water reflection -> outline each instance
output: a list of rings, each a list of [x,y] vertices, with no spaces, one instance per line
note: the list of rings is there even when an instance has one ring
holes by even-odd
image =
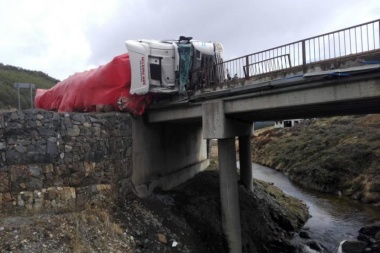
[[[294,184],[285,176],[282,173],[258,164],[252,164],[253,177],[267,182],[271,182],[278,187],[284,192],[301,200],[309,207],[309,211],[312,217],[306,222],[305,227],[309,229],[309,235],[314,239],[321,242],[331,251],[336,252],[339,242],[345,239],[355,238],[360,227],[372,221],[380,219],[380,209],[370,205],[362,204],[345,197],[341,197],[333,195],[321,193],[311,190],[304,189]]]

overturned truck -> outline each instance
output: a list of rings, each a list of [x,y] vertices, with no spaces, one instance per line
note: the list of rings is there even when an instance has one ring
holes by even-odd
[[[125,41],[128,53],[117,56],[110,62],[98,68],[75,74],[57,84],[49,90],[37,89],[35,99],[35,108],[64,112],[80,111],[84,112],[109,110],[128,111],[136,115],[142,115],[153,99],[162,96],[169,96],[175,94],[185,94],[189,91],[201,88],[205,81],[204,71],[199,71],[207,66],[208,70],[207,78],[216,83],[225,79],[225,74],[222,66],[223,58],[223,45],[216,42],[203,42],[194,40],[190,37],[181,36],[178,40],[131,40]]]

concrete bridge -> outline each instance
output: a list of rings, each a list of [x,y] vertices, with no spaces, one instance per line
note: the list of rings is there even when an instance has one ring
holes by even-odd
[[[252,123],[257,121],[320,117],[338,115],[380,113],[380,20],[375,21],[317,36],[224,62],[221,66],[212,66],[197,70],[194,74],[199,77],[201,89],[185,99],[152,106],[144,117],[133,119],[133,171],[132,180],[138,195],[142,197],[149,195],[157,188],[168,189],[189,179],[208,165],[208,151],[207,140],[218,139],[221,199],[222,208],[223,228],[227,238],[231,252],[241,252],[241,233],[238,194],[238,176],[236,171],[235,138],[239,139],[240,180],[247,189],[252,189],[251,144]],[[226,80],[214,83],[211,68],[227,71]]]

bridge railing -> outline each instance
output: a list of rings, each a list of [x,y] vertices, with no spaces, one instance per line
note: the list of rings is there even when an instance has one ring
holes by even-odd
[[[199,85],[206,87],[213,84],[227,82],[232,80],[256,76],[297,67],[303,67],[304,71],[307,65],[324,61],[368,52],[380,49],[380,19],[335,31],[291,43],[237,58],[230,60],[211,66],[204,67],[193,71],[192,75],[197,77],[195,81]]]

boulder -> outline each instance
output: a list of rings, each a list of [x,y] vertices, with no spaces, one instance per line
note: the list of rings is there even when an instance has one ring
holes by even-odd
[[[367,244],[367,243],[361,241],[351,240],[346,240],[348,241],[344,241],[341,245],[341,252],[344,253],[362,253],[365,248],[366,248]]]
[[[359,233],[371,236],[375,236],[380,230],[380,220],[379,222],[373,223],[362,227],[359,231]]]

